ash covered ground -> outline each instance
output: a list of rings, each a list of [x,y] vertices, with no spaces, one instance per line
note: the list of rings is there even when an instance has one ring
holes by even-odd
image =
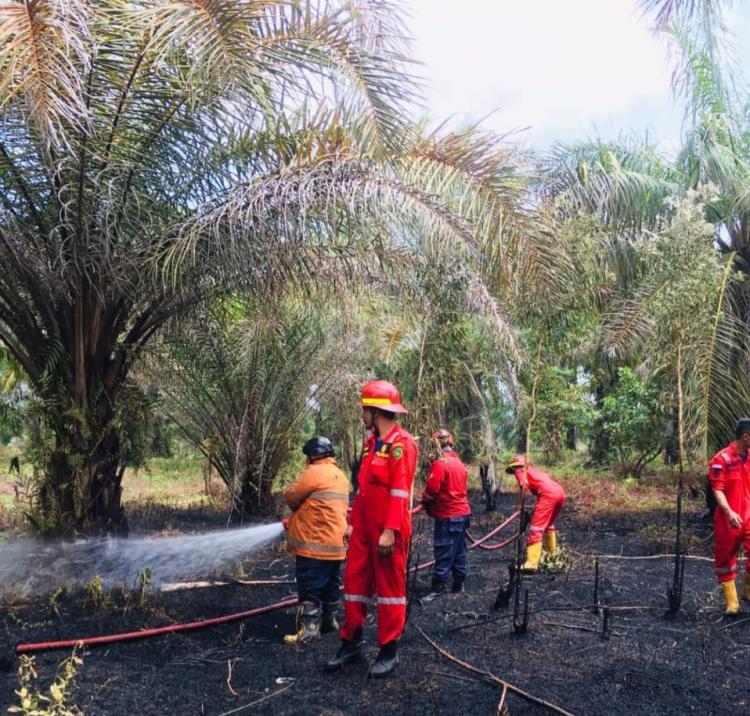
[[[423,606],[414,600],[400,650],[401,664],[395,675],[381,681],[368,680],[366,662],[330,675],[321,666],[339,643],[335,634],[302,648],[283,646],[280,638],[294,627],[293,608],[206,630],[85,649],[73,699],[85,714],[222,714],[255,702],[239,713],[291,714],[496,714],[502,688],[466,671],[437,652],[419,633],[419,628],[448,653],[574,714],[734,714],[750,712],[750,616],[747,603],[740,618],[724,619],[710,561],[692,558],[686,561],[682,607],[673,619],[664,618],[674,562],[668,559],[601,559],[598,598],[610,607],[607,638],[603,638],[603,615],[594,608],[594,555],[652,556],[673,551],[673,542],[662,535],[675,518],[665,511],[588,518],[582,505],[569,503],[558,526],[568,565],[563,572],[546,571],[523,580],[531,604],[527,632],[520,635],[513,630],[513,606],[497,611],[491,609],[499,588],[506,582],[515,547],[494,551],[472,550],[466,594],[444,596]],[[41,641],[111,633],[213,617],[268,604],[294,595],[294,585],[249,586],[231,585],[148,594],[142,607],[133,595],[115,591],[99,608],[83,593],[66,594],[51,604],[48,597],[7,601],[0,605],[3,669],[0,673],[0,705],[17,703],[14,646],[18,641]],[[245,579],[293,579],[293,561],[278,542],[245,561]],[[692,556],[710,557],[710,527],[700,519],[701,503],[686,504],[685,529]],[[514,496],[502,499],[499,513],[485,514],[476,499],[473,534],[481,536],[513,511]],[[431,522],[423,515],[415,517],[414,562],[431,559]],[[221,525],[222,516],[165,513],[172,526],[192,531]],[[66,651],[37,654],[38,685],[47,689]],[[510,693],[506,701],[511,715],[549,712]],[[373,624],[367,624],[367,654],[373,660],[377,650]],[[418,596],[429,584],[429,570],[419,575],[414,590]]]

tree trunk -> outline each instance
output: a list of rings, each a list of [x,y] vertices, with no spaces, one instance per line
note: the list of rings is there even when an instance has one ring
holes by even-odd
[[[589,463],[593,465],[599,466],[607,464],[610,460],[611,444],[609,435],[604,428],[603,422],[601,418],[596,418],[592,427],[592,433]],[[594,392],[595,407],[597,411],[601,410],[606,393],[605,387],[601,382],[597,382]]]
[[[566,431],[566,447],[568,450],[575,451],[577,448],[577,441],[578,433],[577,429],[575,425],[568,425]]]
[[[29,518],[39,533],[47,535],[59,534],[70,535],[81,533],[126,534],[128,527],[121,501],[124,464],[119,433],[114,424],[114,414],[110,407],[101,404],[86,414],[80,415],[77,408],[61,411],[55,407],[61,403],[53,403],[42,415],[48,429],[38,436],[42,442],[47,434],[53,446],[41,471],[37,514]]]
[[[669,412],[666,428],[666,432],[663,455],[663,460],[665,465],[676,465],[679,461],[679,441],[677,436],[678,430],[678,420],[677,409],[673,407]]]

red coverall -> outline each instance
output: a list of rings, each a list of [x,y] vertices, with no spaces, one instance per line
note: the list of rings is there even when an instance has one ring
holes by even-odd
[[[565,500],[566,495],[561,485],[554,480],[548,473],[533,467],[518,467],[514,473],[517,483],[522,487],[527,486],[532,495],[537,496],[537,503],[531,521],[527,546],[541,542],[546,531],[555,531],[555,521],[559,515]]]
[[[456,453],[452,450],[444,450],[438,459],[433,461],[422,497],[422,502],[426,503],[429,516],[435,519],[449,518],[470,515],[471,511],[467,498],[467,490],[468,474],[466,468]]]
[[[404,627],[406,612],[406,566],[412,526],[409,500],[419,451],[413,438],[401,425],[397,425],[380,441],[373,434],[365,441],[358,478],[358,489],[350,517],[352,532],[348,547],[344,578],[345,620],[340,632],[342,639],[351,641],[364,625],[370,598],[375,592],[377,605],[378,644],[382,646],[399,638]],[[378,541],[384,529],[395,530],[395,541],[391,557],[380,557],[378,553]]]
[[[732,527],[724,511],[717,507],[714,512],[714,558],[716,575],[720,583],[735,580],[737,571],[737,554],[741,545],[745,545],[746,569],[750,571],[750,454],[746,455],[744,463],[733,442],[731,444],[717,453],[710,461],[708,475],[712,489],[723,491],[731,509],[741,517],[743,524],[738,528]]]
[[[443,448],[440,457],[433,461],[421,500],[429,516],[435,520],[433,544],[435,563],[433,568],[432,583],[433,589],[438,592],[447,590],[447,579],[452,575],[454,592],[460,590],[466,578],[468,569],[465,531],[468,527],[471,511],[467,498],[467,489],[468,475],[466,467],[452,448]]]

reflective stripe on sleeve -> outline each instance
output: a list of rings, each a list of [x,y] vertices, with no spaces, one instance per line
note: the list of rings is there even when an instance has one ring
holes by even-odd
[[[546,530],[545,529],[544,527],[532,526],[530,527],[530,531],[538,531],[542,532]]]
[[[408,492],[404,490],[394,489],[390,489],[389,492],[390,496],[397,497],[407,498],[409,497],[409,493]]]

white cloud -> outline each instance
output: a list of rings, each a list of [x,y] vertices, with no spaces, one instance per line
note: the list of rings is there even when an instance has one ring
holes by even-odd
[[[500,132],[531,125],[528,140],[535,144],[546,144],[554,138],[568,139],[592,133],[595,124],[608,134],[616,134],[626,118],[634,129],[676,139],[679,132],[679,111],[672,107],[666,45],[662,39],[656,38],[633,0],[410,0],[411,14],[409,25],[415,38],[414,55],[426,65],[421,69],[428,82],[426,93],[430,116],[438,120],[454,113],[474,120],[499,109],[486,123]],[[640,111],[654,112],[653,116],[641,116]]]

